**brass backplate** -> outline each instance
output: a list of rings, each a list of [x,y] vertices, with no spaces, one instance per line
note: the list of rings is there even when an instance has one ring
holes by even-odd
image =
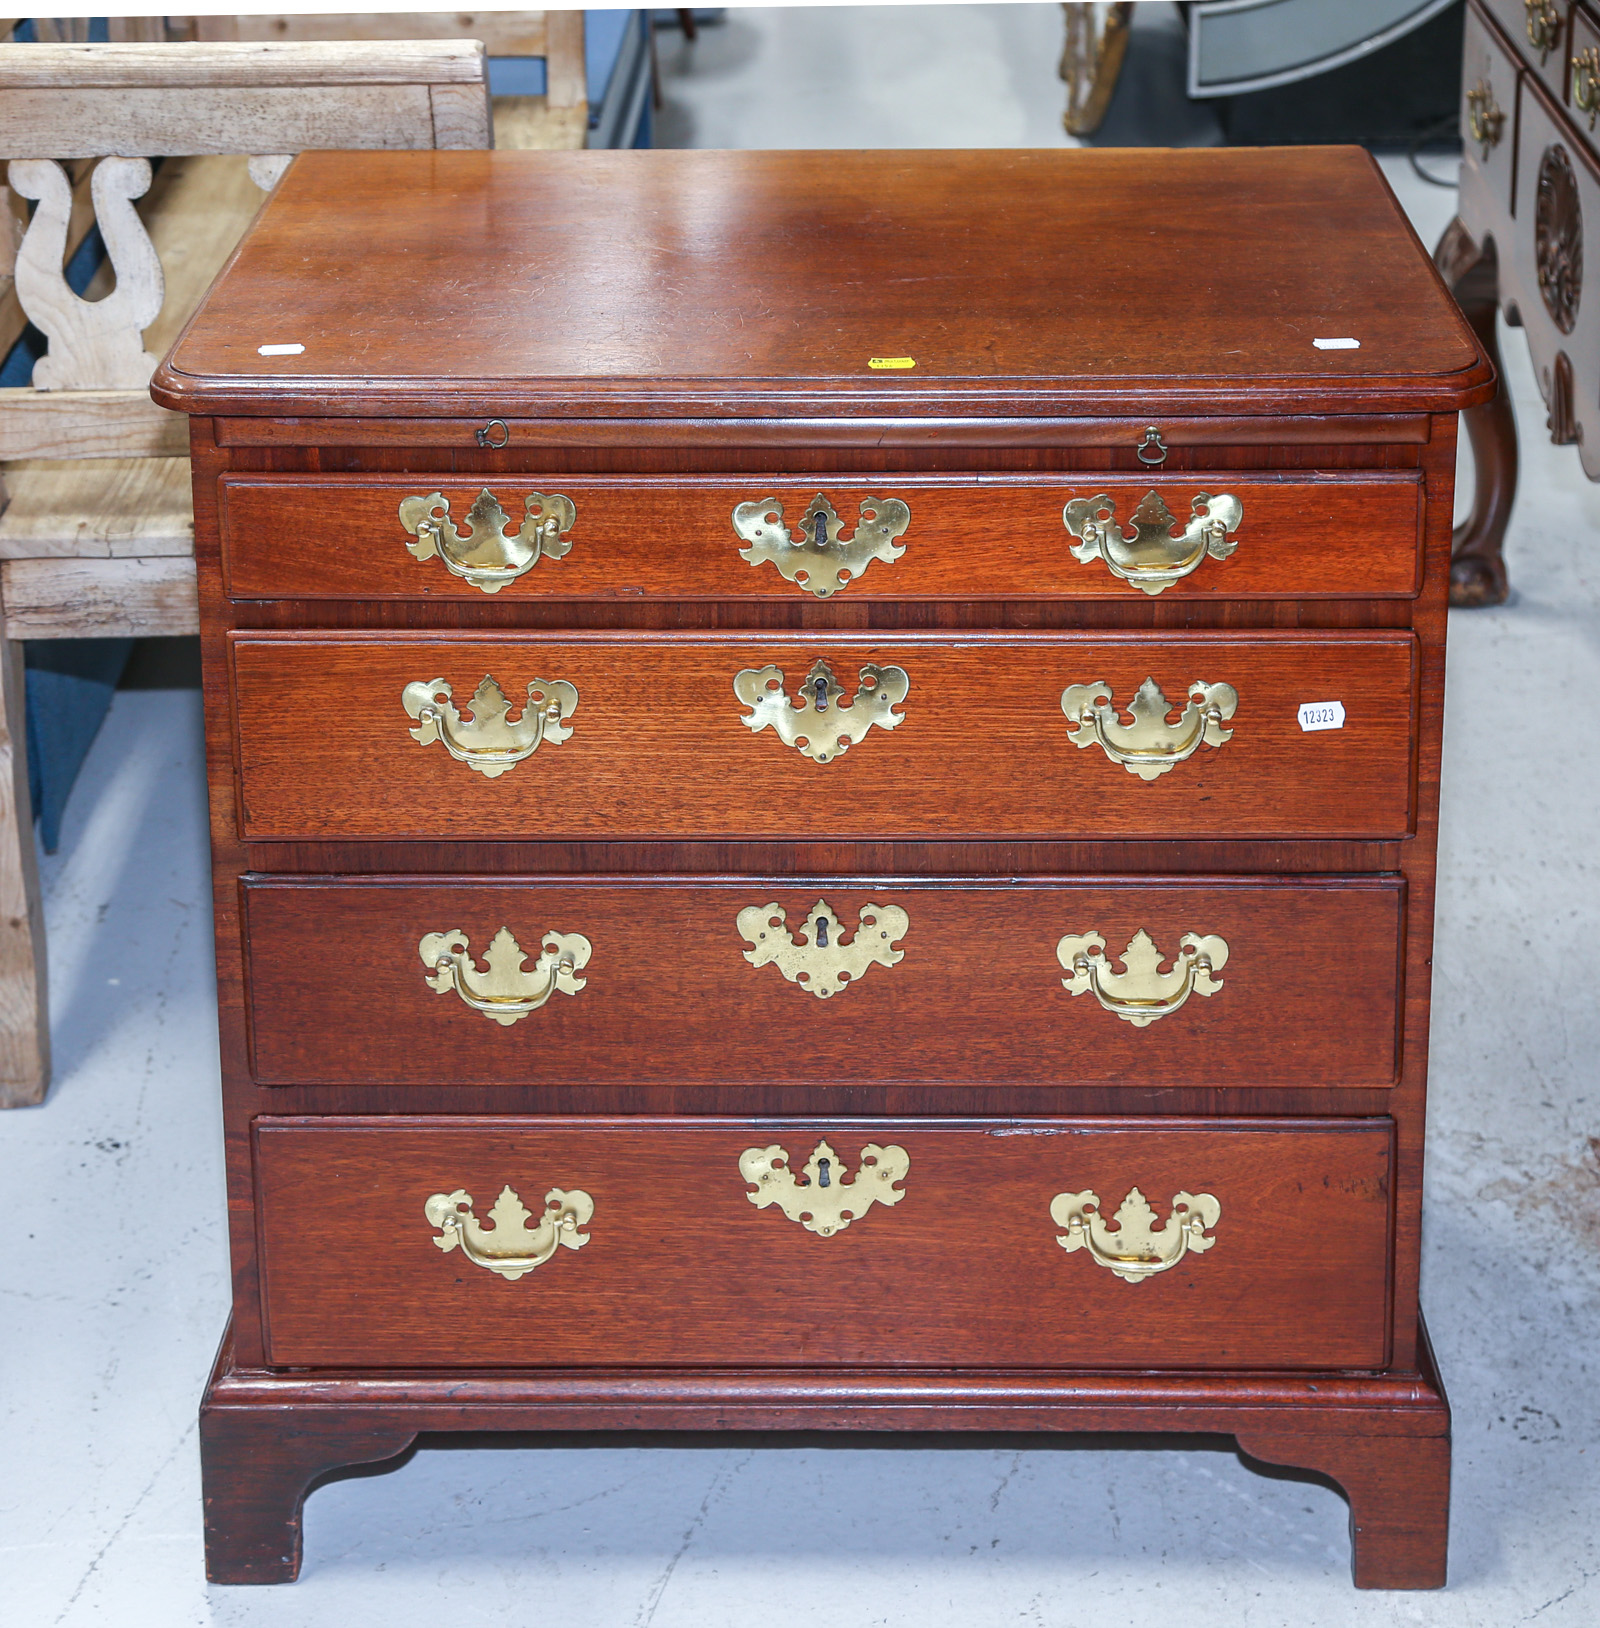
[[[1081,564],[1102,560],[1112,575],[1154,596],[1195,571],[1208,556],[1222,561],[1239,546],[1231,536],[1243,521],[1242,503],[1236,497],[1198,492],[1192,500],[1190,517],[1179,532],[1176,518],[1158,492],[1149,490],[1125,526],[1116,519],[1116,502],[1104,492],[1087,499],[1069,499],[1062,514],[1066,528],[1079,540],[1069,551]]]
[[[588,963],[593,947],[581,934],[545,933],[533,969],[524,969],[527,956],[510,930],[502,925],[484,953],[486,968],[480,970],[470,952],[467,935],[458,930],[423,935],[417,950],[426,970],[425,982],[438,993],[455,992],[468,1007],[506,1028],[544,1006],[556,991],[575,996],[588,982],[577,975]]]
[[[511,519],[493,493],[485,486],[473,502],[460,530],[450,515],[450,501],[439,492],[404,498],[399,507],[399,522],[416,539],[404,545],[419,562],[438,557],[449,572],[486,593],[494,593],[531,570],[541,557],[559,559],[569,552],[573,542],[565,535],[576,523],[576,510],[571,498],[534,492],[526,496],[524,517],[515,533],[506,531]]]
[[[589,1242],[589,1236],[577,1230],[591,1222],[595,1204],[587,1191],[552,1189],[545,1194],[545,1208],[534,1227],[527,1226],[532,1216],[510,1185],[504,1186],[487,1216],[491,1225],[486,1228],[472,1212],[473,1197],[463,1189],[430,1195],[424,1206],[428,1223],[441,1231],[431,1240],[446,1254],[459,1247],[470,1261],[514,1282],[552,1258],[558,1247],[577,1250]]]
[[[1136,1283],[1171,1269],[1188,1253],[1201,1254],[1213,1247],[1216,1238],[1205,1235],[1220,1220],[1220,1204],[1212,1194],[1175,1193],[1166,1224],[1157,1228],[1155,1214],[1138,1187],[1132,1187],[1117,1210],[1115,1230],[1105,1221],[1097,1194],[1091,1190],[1059,1193],[1050,1204],[1050,1215],[1057,1225],[1068,1229],[1055,1240],[1068,1254],[1084,1249],[1092,1260],[1126,1282]]]
[[[777,1204],[786,1216],[819,1236],[828,1237],[848,1228],[852,1219],[859,1219],[875,1203],[892,1207],[906,1195],[897,1185],[909,1172],[909,1156],[902,1146],[870,1143],[863,1146],[860,1167],[854,1179],[848,1179],[830,1143],[820,1140],[798,1177],[788,1166],[788,1152],[779,1145],[748,1149],[739,1156],[740,1174],[755,1188],[745,1196],[759,1209]]]
[[[820,658],[811,668],[802,685],[800,700],[792,704],[784,689],[785,675],[778,666],[741,670],[734,679],[735,695],[752,711],[741,720],[756,734],[770,727],[783,742],[817,763],[827,763],[840,757],[874,727],[891,730],[904,721],[904,715],[892,711],[909,693],[909,677],[899,666],[861,665],[856,696],[848,702],[829,664]]]
[[[753,566],[770,563],[787,579],[819,598],[827,598],[862,574],[874,560],[892,563],[906,551],[895,542],[910,527],[910,507],[900,499],[863,498],[855,531],[848,539],[843,536],[843,522],[825,495],[818,492],[799,519],[797,541],[786,524],[782,504],[776,497],[742,502],[733,510],[732,523],[736,534],[749,545],[739,555]]]
[[[579,700],[577,689],[567,681],[530,680],[526,687],[526,699],[515,722],[509,719],[510,703],[493,675],[484,675],[468,705],[466,718],[454,702],[452,686],[442,678],[406,684],[401,700],[407,714],[419,722],[409,733],[421,745],[440,743],[451,757],[490,779],[498,778],[532,755],[542,743],[561,744],[572,734],[571,719]]]
[[[740,910],[736,923],[740,935],[752,945],[743,955],[752,966],[775,965],[787,980],[824,1000],[861,979],[873,964],[892,967],[902,960],[905,952],[893,946],[908,932],[909,918],[902,908],[869,903],[861,908],[857,926],[847,941],[835,912],[820,898],[794,937],[785,926],[786,912],[775,903]]]
[[[1195,754],[1202,744],[1220,748],[1234,733],[1222,726],[1237,710],[1238,693],[1231,685],[1197,680],[1189,686],[1187,704],[1175,723],[1168,721],[1172,706],[1152,676],[1146,678],[1129,704],[1130,721],[1123,721],[1113,703],[1112,687],[1103,680],[1068,686],[1061,695],[1062,711],[1074,726],[1068,737],[1080,748],[1099,745],[1107,757],[1146,782],[1152,782]]]
[[[1140,1029],[1179,1010],[1192,994],[1209,997],[1224,987],[1217,975],[1227,963],[1230,951],[1226,940],[1214,935],[1184,934],[1172,968],[1161,971],[1162,954],[1142,927],[1135,933],[1122,956],[1124,971],[1112,971],[1103,936],[1097,932],[1065,935],[1057,944],[1058,961],[1069,974],[1061,983],[1073,996],[1092,992],[1101,1006]]]

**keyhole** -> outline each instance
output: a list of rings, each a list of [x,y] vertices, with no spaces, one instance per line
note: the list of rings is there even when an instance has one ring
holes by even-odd
[[[831,1185],[831,1160],[824,1158],[818,1161],[818,1186],[825,1188]]]
[[[819,677],[813,683],[815,698],[815,710],[820,713],[828,710],[828,686],[825,678]]]
[[[827,948],[829,944],[828,933],[829,922],[827,917],[820,917],[817,922],[816,937],[816,947]]]
[[[813,517],[813,534],[812,539],[814,546],[820,549],[824,548],[828,543],[826,518],[822,511],[817,511]]]

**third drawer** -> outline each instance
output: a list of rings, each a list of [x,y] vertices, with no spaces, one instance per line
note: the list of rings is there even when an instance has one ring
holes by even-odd
[[[424,1088],[415,1106],[447,1102],[453,1085],[786,1084],[829,1090],[857,1085],[994,1085],[1389,1087],[1396,1077],[1402,995],[1404,881],[1394,876],[1037,881],[710,879],[245,878],[242,885],[254,1075],[263,1085],[396,1084]]]

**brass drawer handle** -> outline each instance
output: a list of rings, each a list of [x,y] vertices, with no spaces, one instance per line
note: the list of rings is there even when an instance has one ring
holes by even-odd
[[[752,966],[776,965],[785,979],[824,1000],[862,978],[873,963],[890,968],[902,960],[905,952],[893,946],[908,932],[908,916],[902,908],[868,903],[861,908],[857,926],[848,942],[843,941],[838,918],[825,900],[819,900],[802,924],[798,943],[784,925],[787,913],[776,904],[741,909],[736,919],[737,931],[753,946],[742,954]]]
[[[782,503],[776,497],[742,502],[733,510],[732,523],[736,534],[750,546],[739,551],[742,558],[753,566],[771,562],[784,578],[825,599],[862,574],[874,559],[892,563],[906,551],[894,543],[908,528],[911,516],[908,505],[900,499],[863,498],[855,531],[849,539],[841,537],[843,523],[826,496],[819,492],[797,522],[800,539],[797,543],[784,522]]]
[[[1471,139],[1480,145],[1482,159],[1487,159],[1490,152],[1501,141],[1504,124],[1504,114],[1497,104],[1490,81],[1481,78],[1467,94],[1468,129]],[[1575,97],[1576,93],[1578,61],[1573,62]]]
[[[1175,966],[1165,974],[1160,971],[1162,955],[1143,928],[1137,931],[1121,957],[1125,971],[1111,972],[1103,936],[1096,932],[1061,937],[1056,948],[1059,962],[1069,975],[1061,983],[1074,996],[1092,992],[1101,1006],[1140,1029],[1179,1010],[1193,993],[1207,998],[1223,987],[1223,980],[1216,976],[1228,962],[1229,944],[1218,935],[1183,934]]]
[[[1068,686],[1061,695],[1061,708],[1074,727],[1068,736],[1080,749],[1099,744],[1107,758],[1149,783],[1194,755],[1203,743],[1218,749],[1233,736],[1223,725],[1236,711],[1239,697],[1232,685],[1195,680],[1189,687],[1188,702],[1175,725],[1167,721],[1172,706],[1152,676],[1146,678],[1129,704],[1132,723],[1122,721],[1112,701],[1112,687],[1104,681]]]
[[[841,704],[844,693],[827,661],[818,659],[803,680],[801,700],[792,704],[784,689],[784,671],[777,666],[741,670],[734,679],[734,694],[753,711],[741,720],[755,733],[771,727],[783,742],[814,762],[825,763],[843,755],[850,745],[861,740],[874,726],[892,730],[905,719],[891,709],[905,700],[909,690],[909,676],[898,666],[861,665],[857,693],[850,702]]]
[[[487,1231],[472,1212],[473,1197],[463,1189],[431,1195],[424,1204],[428,1223],[441,1231],[431,1241],[445,1254],[459,1247],[469,1260],[514,1282],[552,1258],[559,1246],[577,1250],[590,1241],[589,1235],[577,1230],[591,1222],[594,1206],[591,1196],[582,1190],[551,1189],[544,1197],[545,1208],[533,1229],[526,1225],[532,1216],[510,1185],[504,1186],[487,1216],[493,1227]]]
[[[860,1219],[875,1202],[891,1207],[905,1197],[905,1190],[894,1185],[906,1179],[910,1156],[899,1145],[866,1144],[862,1149],[860,1168],[852,1181],[844,1179],[845,1172],[829,1142],[820,1140],[798,1177],[788,1166],[788,1152],[780,1145],[746,1149],[739,1158],[740,1175],[756,1189],[745,1195],[758,1209],[777,1204],[787,1217],[822,1238],[847,1229],[852,1219]]]
[[[484,955],[487,971],[481,971],[469,953],[467,935],[458,930],[423,935],[417,950],[426,969],[425,982],[439,994],[454,991],[467,1006],[506,1028],[545,1005],[555,991],[574,996],[586,986],[586,980],[576,975],[587,965],[593,951],[590,942],[580,934],[545,933],[533,969],[522,970],[527,956],[509,929],[502,925]]]
[[[1188,1253],[1205,1253],[1217,1240],[1205,1234],[1220,1220],[1220,1204],[1212,1194],[1175,1193],[1166,1224],[1157,1229],[1155,1214],[1138,1188],[1133,1186],[1116,1212],[1117,1230],[1111,1230],[1102,1214],[1098,1195],[1091,1190],[1059,1193],[1050,1203],[1051,1220],[1068,1230],[1055,1240],[1068,1253],[1086,1249],[1091,1259],[1123,1280],[1134,1284],[1172,1268]]]
[[[508,515],[492,492],[485,486],[467,512],[465,536],[450,517],[450,501],[438,492],[404,498],[398,508],[400,523],[417,539],[405,545],[415,559],[422,561],[438,556],[449,572],[486,593],[493,594],[533,568],[543,555],[557,560],[569,552],[573,543],[564,535],[576,522],[575,504],[565,496],[531,492],[525,500],[525,515],[517,531],[507,535]]]
[[[573,733],[568,723],[580,698],[575,686],[563,680],[532,679],[527,686],[527,700],[515,724],[507,720],[511,704],[492,675],[484,675],[469,705],[470,721],[465,721],[454,703],[452,686],[443,679],[407,684],[401,695],[405,710],[419,725],[408,732],[421,745],[440,743],[451,757],[490,779],[496,779],[533,754],[544,741],[561,744]]]
[[[1197,493],[1192,501],[1192,514],[1181,532],[1174,536],[1177,520],[1159,494],[1148,490],[1124,528],[1116,519],[1116,502],[1106,494],[1068,501],[1062,514],[1067,530],[1081,541],[1070,546],[1071,555],[1082,564],[1102,559],[1111,574],[1153,596],[1195,571],[1207,556],[1220,560],[1228,558],[1239,545],[1229,537],[1242,524],[1242,502],[1233,496]]]
[[[1561,16],[1553,0],[1525,0],[1525,32],[1529,44],[1540,53],[1540,66],[1559,42],[1561,31]]]
[[[1571,91],[1573,105],[1580,111],[1588,115],[1587,126],[1590,131],[1595,130],[1597,113],[1600,113],[1600,48],[1590,46],[1571,59],[1572,82]]]

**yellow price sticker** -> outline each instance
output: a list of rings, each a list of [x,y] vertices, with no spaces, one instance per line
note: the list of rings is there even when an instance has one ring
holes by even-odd
[[[875,370],[906,370],[913,369],[916,365],[915,359],[910,357],[875,357],[869,359],[868,364],[869,368]]]

